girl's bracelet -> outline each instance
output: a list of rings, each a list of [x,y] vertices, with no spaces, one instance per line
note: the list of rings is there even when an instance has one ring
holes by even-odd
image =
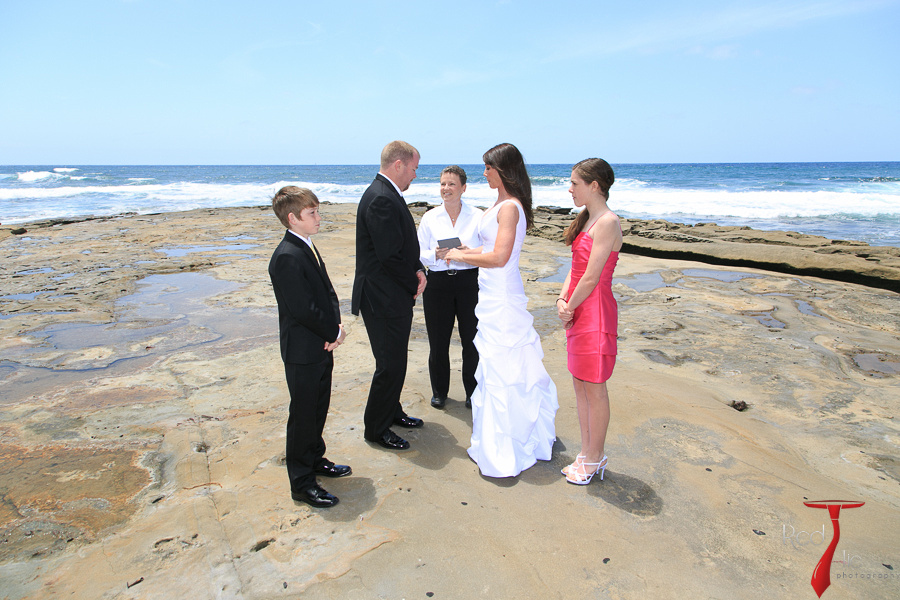
[[[559,297],[556,302],[558,303],[559,299],[560,300],[566,301],[567,300],[563,297]]]

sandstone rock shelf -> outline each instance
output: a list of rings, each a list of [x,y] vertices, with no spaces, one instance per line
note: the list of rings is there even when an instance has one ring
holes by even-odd
[[[811,276],[864,285],[900,292],[900,247],[872,246],[863,242],[830,239],[820,236],[781,231],[764,231],[738,226],[720,226],[713,223],[686,225],[660,220],[643,220],[627,219],[622,222],[624,238],[623,252],[651,257],[698,261],[718,265],[756,268],[782,273]],[[562,240],[564,230],[573,217],[537,207],[535,234],[553,240]]]
[[[342,503],[322,512],[291,501],[283,460],[287,397],[278,346],[277,321],[266,265],[284,230],[266,207],[216,209],[26,225],[26,235],[0,235],[0,599],[121,598],[361,599],[378,598],[811,598],[810,576],[824,548],[787,534],[820,530],[828,519],[802,502],[832,498],[865,501],[865,506],[841,513],[841,550],[853,552],[853,564],[834,567],[829,596],[862,600],[897,598],[897,524],[900,518],[900,317],[896,292],[816,277],[622,253],[612,288],[619,302],[619,356],[609,385],[612,409],[606,477],[586,487],[567,485],[558,471],[578,453],[579,429],[564,340],[554,306],[570,250],[557,240],[565,222],[539,215],[537,233],[524,244],[520,267],[548,370],[560,393],[553,455],[512,480],[484,479],[467,456],[472,412],[464,408],[458,345],[451,352],[454,375],[446,409],[429,407],[428,342],[420,303],[415,310],[403,404],[408,413],[425,419],[425,428],[402,432],[413,444],[408,453],[387,452],[362,440],[363,412],[374,365],[363,322],[348,313],[354,265],[354,205],[329,205],[315,240],[337,290],[348,337],[336,353],[332,401],[325,433],[329,459],[352,465],[353,476],[324,482]],[[650,222],[657,235],[699,235],[713,225],[673,230]],[[740,242],[692,242],[683,247]],[[778,244],[746,243],[777,251]]]

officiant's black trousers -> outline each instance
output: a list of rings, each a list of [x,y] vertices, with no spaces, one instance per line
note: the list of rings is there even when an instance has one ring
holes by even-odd
[[[456,322],[462,347],[462,377],[466,396],[471,396],[476,387],[475,373],[479,358],[474,342],[478,322],[474,312],[478,301],[478,268],[458,270],[453,274],[446,271],[429,271],[427,287],[423,293],[423,306],[430,349],[428,364],[433,396],[446,399],[449,392],[450,380],[450,367],[449,348],[455,321]]]

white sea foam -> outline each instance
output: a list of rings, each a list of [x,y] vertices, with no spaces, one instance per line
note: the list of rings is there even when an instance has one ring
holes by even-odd
[[[612,209],[635,215],[683,214],[707,217],[722,216],[753,218],[757,219],[824,216],[849,213],[870,216],[892,214],[900,216],[900,207],[894,194],[866,194],[843,192],[795,192],[779,191],[737,192],[698,190],[669,190],[647,189],[638,181],[617,190],[612,188],[609,205]],[[576,208],[566,186],[533,186],[533,205]],[[464,199],[477,206],[491,206],[496,199],[496,191],[483,184],[468,184]],[[406,195],[409,200],[425,200],[436,205],[441,201],[436,190],[418,192],[414,185]]]
[[[755,192],[736,192],[675,190],[625,190],[610,195],[609,207],[635,214],[685,214],[689,215],[743,217],[757,219],[776,219],[796,217],[812,217],[845,214],[853,214],[871,216],[890,214],[900,215],[897,197],[892,195],[818,191],[814,192],[765,191]]]
[[[855,239],[900,246],[900,173],[894,163],[866,165],[848,164],[735,165],[632,165],[624,168],[611,191],[610,207],[625,217],[660,218],[687,223],[712,220],[721,224],[743,224],[762,229],[786,229],[823,234],[834,238]],[[187,210],[197,208],[269,205],[272,195],[285,184],[311,188],[323,202],[357,203],[378,167],[371,166],[301,167],[19,167],[8,165],[0,176],[0,220],[5,224],[44,219]],[[569,172],[565,165],[535,165],[532,170],[534,205],[575,208],[571,198]],[[439,205],[439,167],[425,165],[405,195],[407,201]],[[464,198],[473,205],[489,208],[498,197],[478,173],[481,165],[468,165],[471,175]]]
[[[621,178],[612,189],[609,206],[624,217],[663,218],[677,222],[715,221],[721,224],[744,224],[763,229],[784,229],[816,232],[833,238],[862,239],[878,244],[899,245],[900,207],[897,181],[878,182],[877,186],[809,191],[770,190],[758,191],[707,188],[697,189],[661,188],[636,178]],[[103,185],[111,176],[91,169],[78,175],[37,170],[4,175],[4,186],[0,186],[0,223],[9,224],[45,219],[177,211],[201,208],[269,205],[274,192],[286,185],[295,185],[312,189],[322,201],[337,203],[357,203],[369,184],[369,179],[355,183],[322,183],[299,180],[281,180],[275,183],[251,182],[234,183],[177,181],[172,183],[157,183],[160,177],[123,177],[113,185]],[[533,205],[574,208],[567,177],[545,177],[533,186]],[[441,203],[438,181],[424,177],[415,181],[404,194],[407,202]],[[472,205],[487,208],[495,202],[498,193],[483,182],[469,181],[464,199]]]
[[[636,182],[612,188],[609,204],[612,209],[635,215],[682,214],[686,215],[744,217],[758,219],[825,216],[840,214],[875,215],[900,215],[900,207],[896,195],[890,194],[825,191],[757,191],[741,192],[647,188]],[[57,187],[0,188],[0,200],[34,207],[51,201],[55,204],[90,204],[93,213],[102,214],[114,205],[124,207],[131,212],[182,210],[201,207],[257,205],[268,204],[276,191],[287,184],[311,188],[321,200],[339,203],[357,202],[369,184],[348,185],[294,181],[280,181],[273,184],[216,184],[188,182],[108,186],[92,185],[65,185]],[[567,184],[533,186],[533,202],[535,206],[574,207]],[[422,201],[435,205],[440,204],[439,186],[435,183],[414,183],[404,194],[408,202]],[[483,183],[468,183],[464,199],[476,206],[489,207],[496,201],[496,192]],[[54,175],[48,172],[18,173],[20,180],[38,181]],[[34,215],[7,215],[6,219],[34,218]]]
[[[52,172],[46,171],[28,171],[26,172],[21,172],[17,174],[19,180],[23,182],[31,182],[46,179],[58,176]]]
[[[332,183],[318,183],[299,181],[281,181],[266,188],[269,201],[281,187],[290,185],[307,188],[313,191],[321,201],[328,201],[338,203],[358,202],[361,196],[368,186],[368,182],[364,184],[354,185],[344,185]]]

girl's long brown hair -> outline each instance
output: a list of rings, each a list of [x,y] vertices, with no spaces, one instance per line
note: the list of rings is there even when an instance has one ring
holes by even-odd
[[[605,160],[598,158],[588,158],[577,163],[572,169],[587,185],[595,181],[599,184],[601,194],[608,200],[609,196],[609,190],[615,181],[613,169]],[[565,245],[571,245],[590,218],[589,210],[585,207],[579,213],[576,218],[565,231]]]

